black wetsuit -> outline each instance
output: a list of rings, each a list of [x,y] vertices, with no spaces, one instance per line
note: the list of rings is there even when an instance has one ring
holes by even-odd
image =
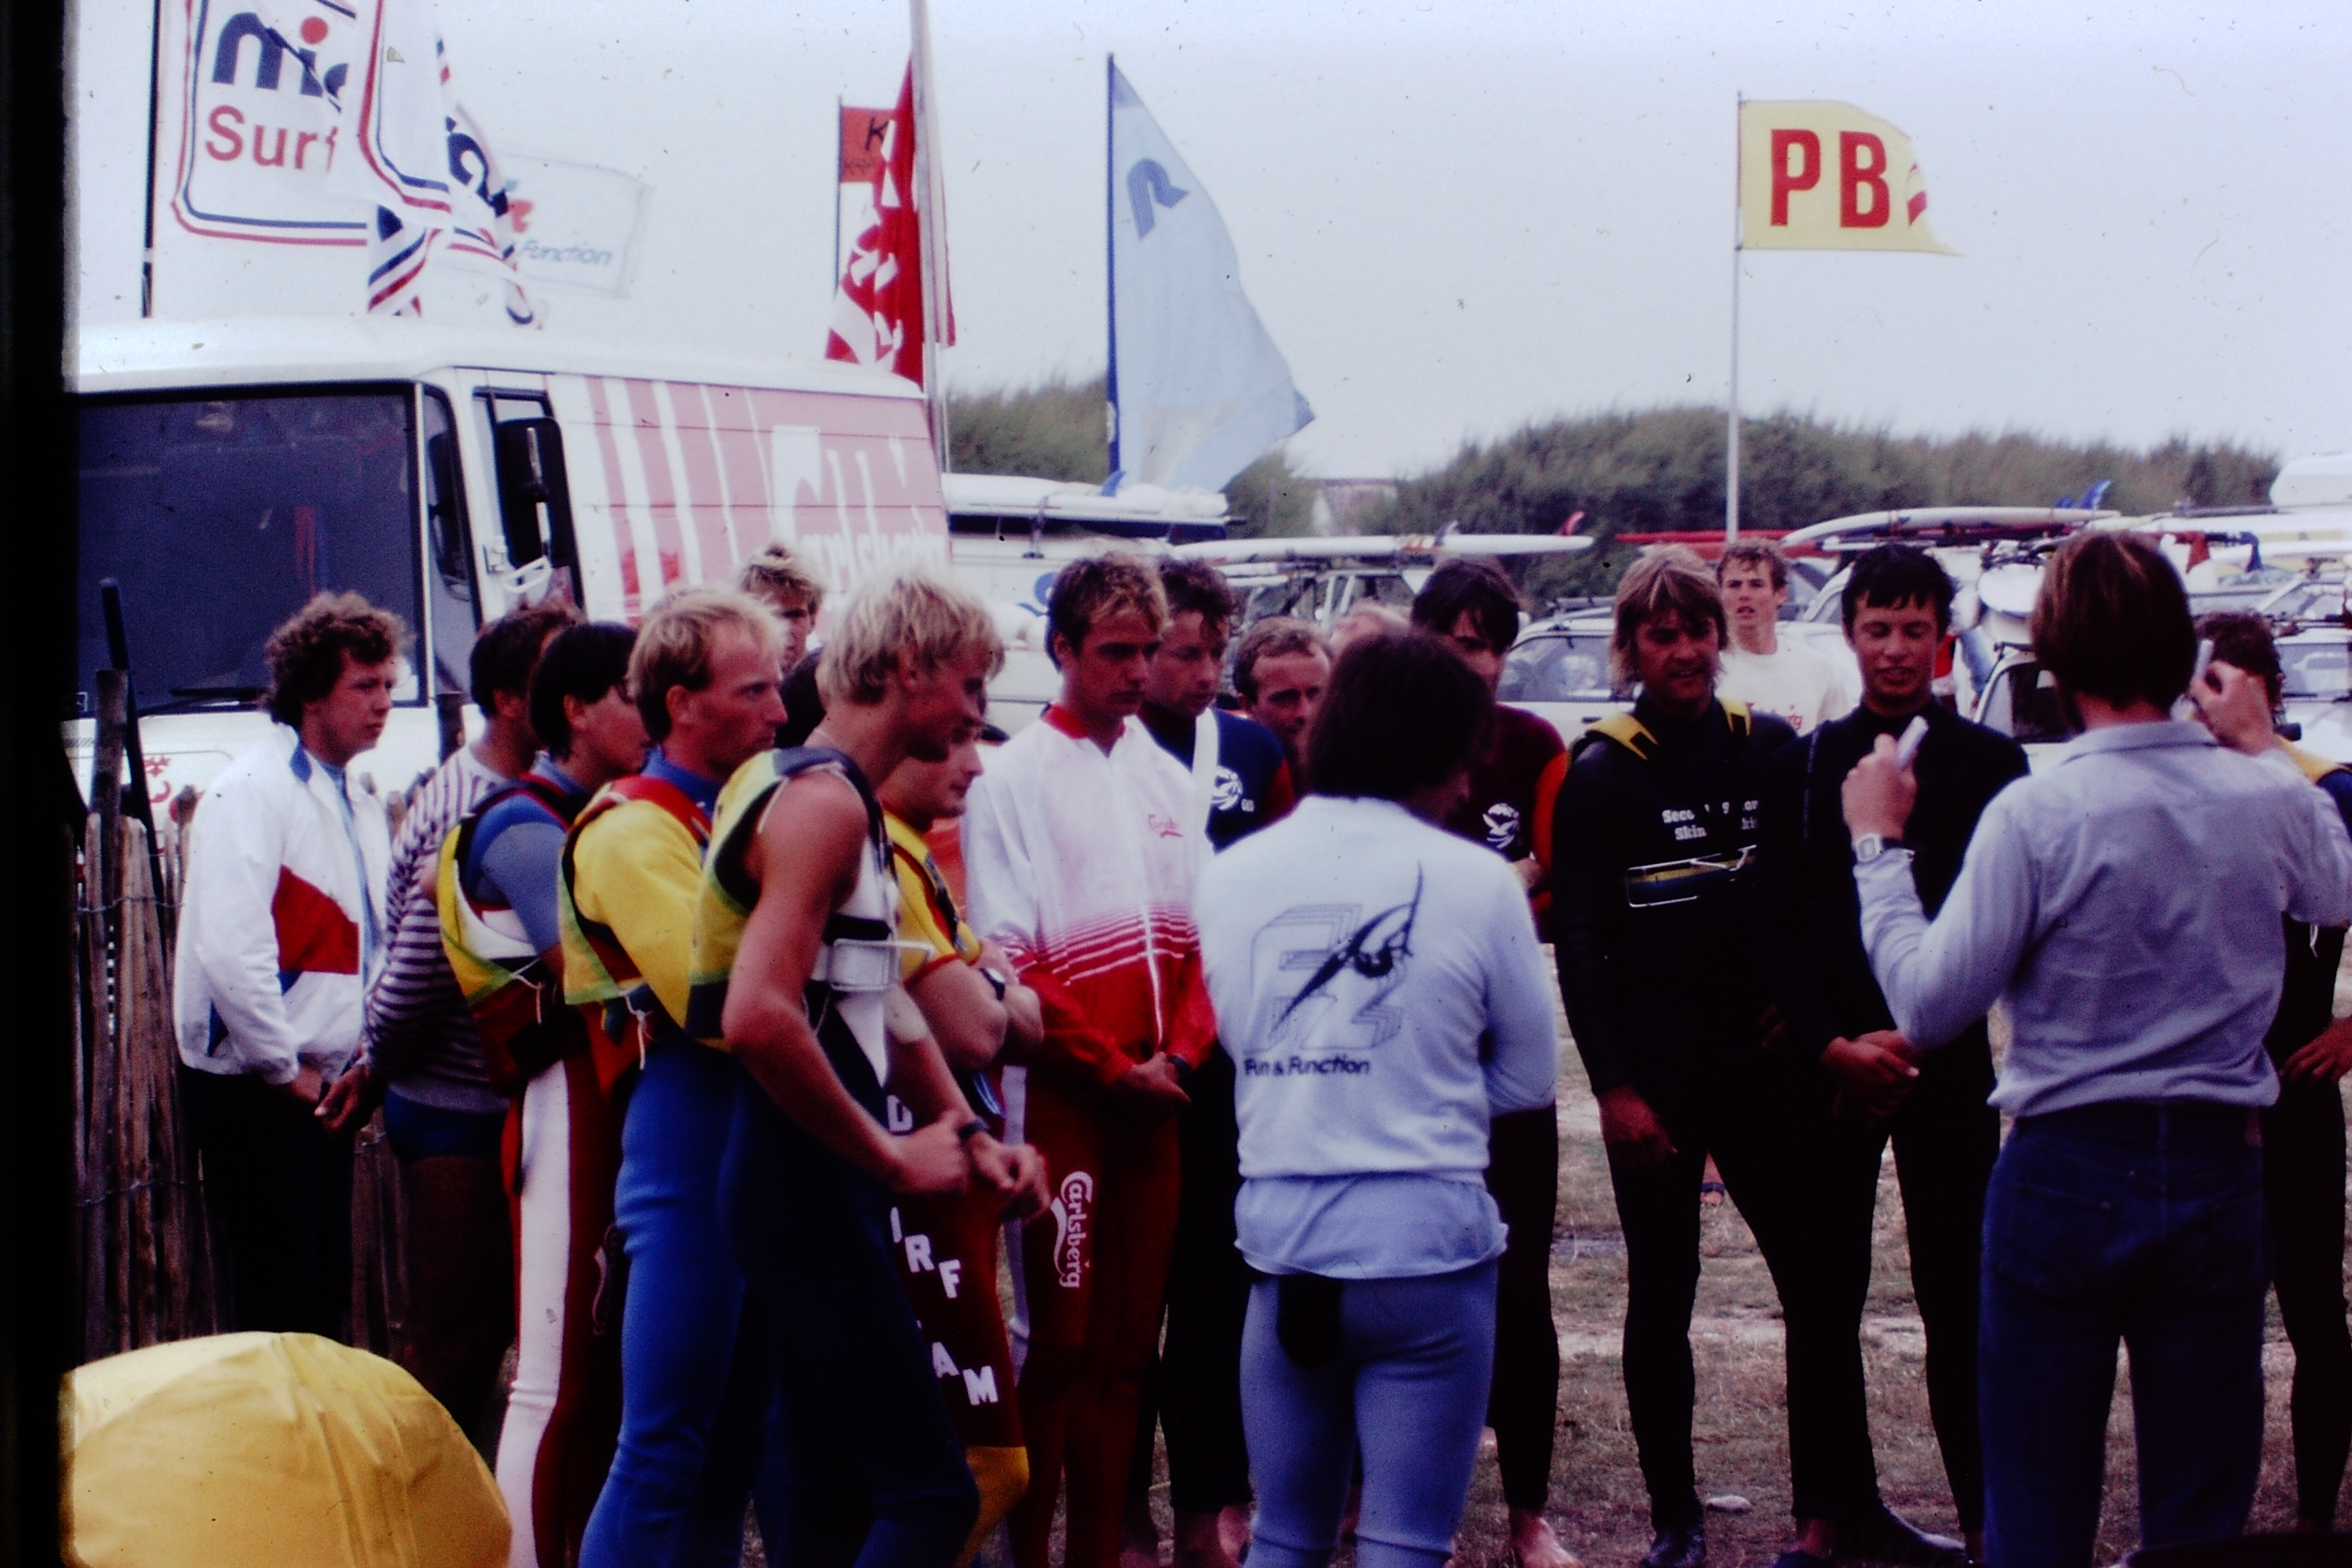
[[[1882,1154],[1891,1136],[1903,1199],[1914,1289],[1924,1326],[1928,1402],[1960,1524],[1967,1532],[1982,1529],[1984,1478],[1977,1415],[1976,1343],[1984,1193],[2000,1147],[1999,1115],[1986,1103],[1994,1078],[1987,1026],[1980,1021],[1924,1058],[1920,1076],[1890,1121],[1874,1128],[1858,1115],[1838,1115],[1830,1146],[1833,1221],[1823,1227],[1835,1256],[1845,1332],[1857,1336],[1870,1281],[1873,1224]],[[1862,708],[1782,748],[1770,763],[1759,865],[1759,939],[1770,986],[1801,1058],[1816,1062],[1830,1042],[1895,1026],[1863,947],[1850,835],[1843,819],[1841,789],[1846,775],[1882,735],[1900,735],[1912,716],[1885,717]],[[1928,703],[1929,730],[1914,763],[1920,793],[1905,834],[1922,904],[1931,919],[1951,889],[1983,808],[2000,789],[2027,772],[2026,754],[2013,740]],[[1876,1485],[1865,1429],[1844,1463]],[[1818,1092],[1832,1094],[1824,1074]]]
[[[1612,1150],[1610,1168],[1629,1257],[1624,1365],[1630,1415],[1657,1527],[1693,1525],[1701,1518],[1690,1442],[1695,1382],[1687,1331],[1699,1273],[1700,1181],[1710,1152],[1771,1270],[1785,1315],[1793,1511],[1800,1518],[1836,1516],[1869,1501],[1844,1459],[1866,1423],[1859,1356],[1850,1329],[1840,1344],[1837,1302],[1815,1234],[1827,1176],[1818,1157],[1827,1129],[1809,1066],[1767,1049],[1760,1021],[1769,997],[1758,964],[1750,902],[1768,760],[1795,731],[1767,714],[1738,720],[1713,703],[1698,720],[1675,721],[1644,698],[1631,715],[1648,733],[1630,745],[1590,733],[1570,768],[1555,810],[1553,902],[1557,959],[1570,1026],[1596,1095],[1630,1085],[1663,1121],[1676,1151],[1662,1170],[1638,1171]]]

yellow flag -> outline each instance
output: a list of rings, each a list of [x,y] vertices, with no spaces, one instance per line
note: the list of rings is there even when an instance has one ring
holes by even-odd
[[[1928,201],[1924,177],[1907,136],[1895,126],[1847,104],[1832,101],[1752,101],[1740,106],[1739,184],[1742,245],[1749,248],[1901,250],[1958,255],[1937,237],[1927,219]]]

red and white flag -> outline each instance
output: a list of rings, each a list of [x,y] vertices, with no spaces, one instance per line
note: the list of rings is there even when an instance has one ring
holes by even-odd
[[[913,68],[911,63],[894,110],[877,120],[883,132],[877,156],[872,158],[875,222],[856,239],[837,288],[825,350],[827,359],[884,367],[920,385],[924,381],[925,312],[921,274],[922,216],[916,194],[916,122]],[[950,344],[954,340],[951,305],[937,341]]]

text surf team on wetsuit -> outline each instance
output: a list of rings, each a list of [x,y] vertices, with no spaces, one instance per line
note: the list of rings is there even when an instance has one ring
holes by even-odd
[[[2332,1518],[2352,1405],[2341,1288],[2342,1120],[2323,1103],[2352,1054],[2352,1030],[2327,1026],[2329,928],[2352,914],[2351,775],[2276,745],[2277,658],[2259,621],[2220,624],[2200,729],[2164,721],[2188,679],[2186,600],[2160,556],[2106,538],[2062,551],[2035,620],[2043,663],[2092,725],[2056,773],[2027,782],[2018,749],[1932,701],[1952,585],[1924,552],[1889,546],[1857,560],[1841,608],[1862,673],[1861,707],[1804,733],[1716,691],[1727,622],[1716,576],[1685,551],[1646,555],[1618,589],[1612,651],[1637,703],[1565,751],[1492,697],[1519,609],[1499,570],[1457,563],[1432,575],[1406,631],[1363,614],[1337,656],[1305,626],[1271,627],[1240,651],[1272,732],[1213,705],[1235,605],[1213,571],[1108,554],[1062,572],[1048,613],[1061,700],[983,765],[976,742],[1002,647],[982,605],[919,572],[869,584],[834,623],[790,750],[778,686],[823,594],[785,555],[753,563],[741,592],[681,593],[628,628],[550,621],[484,637],[541,650],[509,726],[538,737],[422,859],[477,1058],[517,1087],[504,1158],[518,1199],[521,1361],[499,1454],[520,1564],[733,1563],[748,1500],[774,1562],[967,1563],[1002,1521],[1021,1568],[1043,1568],[1065,1498],[1065,1562],[1109,1567],[1135,1537],[1133,1472],[1164,1424],[1181,1563],[1321,1564],[1352,1519],[1360,1563],[1438,1564],[1452,1550],[1483,1425],[1497,1430],[1513,1553],[1531,1568],[1571,1563],[1545,1517],[1559,1365],[1548,1311],[1556,1053],[1541,932],[1596,1096],[1629,1258],[1624,1379],[1662,1564],[1705,1560],[1691,1430],[1700,1185],[1711,1158],[1759,1240],[1786,1319],[1794,1541],[1780,1563],[1961,1561],[1879,1501],[1857,1349],[1880,1157],[1895,1147],[1937,1437],[1970,1553],[2005,1563],[2087,1562],[2114,1342],[2133,1345],[2148,1539],[2193,1540],[2242,1525],[2259,1450],[2263,1166],[2228,1152],[2254,1107],[2285,1150],[2265,1174],[2291,1336],[2300,1514]],[[400,629],[331,605],[272,670],[302,791],[349,755]],[[232,857],[278,858],[264,792],[226,789],[190,857],[190,911],[220,906]],[[2074,1190],[2153,1261],[2095,1278],[2033,1244],[2053,1193]],[[2166,1015],[2064,1005],[2103,962],[2183,992]],[[2131,1184],[2149,1148],[2180,1163],[2179,1212],[2141,1217]],[[2020,1036],[1996,1089],[1983,1016],[2005,994]],[[242,1019],[233,977],[184,941],[183,973]],[[231,1086],[246,1055],[230,1024],[188,1066]],[[2202,1268],[2236,1282],[2189,1313],[2171,1281]],[[232,1268],[267,1279],[269,1232],[236,1231]],[[257,1124],[268,1101],[222,1089],[197,1109]],[[2226,1222],[2227,1247],[2183,1262],[2176,1230]],[[2233,957],[2230,985],[2197,987],[2196,940]],[[997,1310],[998,1219],[1009,1219],[1014,1318]],[[2032,1377],[1975,1353],[2027,1333]],[[1904,770],[1892,739],[1919,717],[1927,738]],[[2108,840],[2061,831],[2104,810]]]

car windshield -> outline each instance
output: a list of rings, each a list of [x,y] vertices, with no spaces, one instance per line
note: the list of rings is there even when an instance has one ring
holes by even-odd
[[[351,590],[420,626],[411,390],[404,387],[288,395],[242,394],[207,399],[85,401],[79,408],[79,626],[77,677],[82,711],[90,710],[95,670],[110,665],[100,588],[108,577],[120,583],[130,655],[142,708],[248,700],[267,683],[265,645],[272,630],[319,592]],[[415,675],[405,672],[399,698],[416,697]]]
[[[2301,644],[2291,641],[2282,643],[2279,649],[2284,676],[2284,696],[2288,699],[2338,700],[2352,697],[2352,647],[2338,641]]]
[[[2083,731],[2080,724],[2072,721],[2056,686],[2036,662],[2022,660],[2009,665],[1996,675],[1979,710],[1979,721],[2023,744],[2063,742]]]
[[[1604,632],[1541,634],[1523,639],[1508,652],[1497,692],[1499,700],[1508,702],[1559,702],[1613,700],[1609,670],[1609,637]]]

